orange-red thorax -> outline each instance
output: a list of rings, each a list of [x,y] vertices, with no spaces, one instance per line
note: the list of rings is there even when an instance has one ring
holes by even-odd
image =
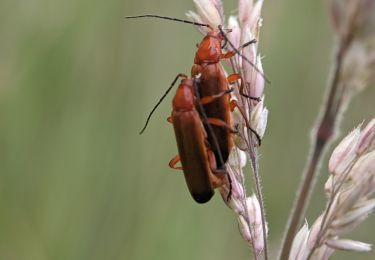
[[[192,79],[183,79],[180,84],[176,92],[175,96],[173,100],[173,110],[176,111],[191,111],[195,106],[194,85],[194,80]]]
[[[222,52],[221,43],[223,40],[223,38],[220,32],[211,31],[206,35],[198,46],[198,49],[195,56],[194,63],[200,65],[204,63],[216,63],[220,61],[221,56]]]

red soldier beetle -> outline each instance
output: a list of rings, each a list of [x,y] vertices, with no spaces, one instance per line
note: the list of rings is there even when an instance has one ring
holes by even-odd
[[[226,91],[229,89],[229,85],[240,79],[240,75],[236,73],[228,76],[228,78],[225,77],[224,69],[219,60],[233,57],[236,53],[235,51],[231,51],[224,53],[222,51],[222,41],[231,44],[221,27],[219,25],[219,31],[210,30],[197,47],[198,49],[196,53],[192,70],[192,76],[201,75],[199,92],[201,97],[203,98],[215,95]],[[216,137],[221,137],[217,141],[219,145],[219,150],[214,150],[215,156],[218,161],[219,153],[222,157],[225,164],[233,147],[233,139],[231,133],[227,130],[233,125],[231,113],[236,105],[235,103],[231,103],[229,95],[225,95],[205,105],[204,106],[204,110],[208,118],[216,118],[222,120],[224,125],[229,126],[225,128],[219,125],[212,125],[213,131],[208,131],[208,140],[211,145]],[[259,98],[250,97],[243,93],[243,86],[241,83],[240,88],[240,93],[249,98],[259,101]],[[258,139],[260,145],[261,140],[258,134],[254,131],[252,131]],[[223,166],[221,163],[217,163],[219,168]],[[246,43],[245,46],[253,42]]]
[[[216,140],[218,144],[218,149],[213,149],[217,161],[217,165],[219,168],[223,167],[227,160],[234,143],[231,133],[227,130],[233,125],[231,112],[230,99],[230,95],[224,95],[208,103],[203,105],[205,114],[210,118],[216,118],[222,121],[222,125],[226,125],[228,127],[224,127],[219,125],[212,125],[212,131],[207,131],[208,135],[207,139],[210,144],[213,144]],[[200,87],[198,90],[201,97],[203,99],[223,92],[229,90],[228,82],[220,63],[215,63],[211,64],[199,65],[194,64],[192,68],[192,75],[200,75]],[[222,156],[222,160],[219,160],[219,155]],[[207,130],[208,125],[205,126]]]
[[[165,19],[175,21],[201,26],[207,27],[211,30],[207,34],[197,46],[198,49],[196,53],[192,70],[192,76],[201,75],[201,81],[199,89],[199,93],[202,98],[214,96],[229,90],[229,84],[233,83],[242,77],[236,73],[230,75],[226,79],[223,67],[219,60],[230,58],[237,54],[241,56],[244,60],[252,65],[256,71],[262,75],[267,80],[262,72],[249,60],[240,53],[233,45],[226,36],[224,31],[221,26],[218,26],[218,30],[214,30],[210,25],[170,17],[155,15],[141,15],[139,16],[129,16],[124,18],[144,18],[144,17]],[[215,157],[218,162],[218,168],[223,167],[227,160],[230,152],[233,146],[233,139],[229,129],[231,129],[232,123],[231,113],[234,109],[235,103],[231,103],[229,95],[224,95],[205,105],[204,110],[208,118],[216,118],[217,124],[212,126],[213,131],[208,131],[208,142],[212,145],[215,140],[218,144],[218,148],[214,149]],[[241,81],[239,91],[242,96],[259,101],[260,97],[251,97],[244,93],[244,88]],[[233,50],[223,53],[223,48],[222,43],[224,40],[224,45],[229,44]],[[258,134],[251,127],[250,130],[254,133],[260,145],[261,140]],[[255,43],[255,39],[241,46],[240,49],[250,44]],[[204,124],[207,131],[208,124]],[[249,128],[249,122],[245,123]],[[220,160],[219,156],[222,156],[222,160]]]
[[[232,129],[232,121],[231,112],[233,111],[235,103],[231,102],[229,95],[221,95],[229,92],[229,84],[235,82],[240,79],[240,75],[236,73],[226,78],[223,67],[220,63],[220,59],[230,58],[237,54],[241,56],[245,61],[250,63],[258,73],[259,73],[268,81],[255,65],[240,53],[227,38],[221,26],[217,26],[219,30],[215,30],[207,24],[198,23],[169,17],[154,15],[143,15],[139,16],[130,16],[125,18],[135,18],[150,17],[166,19],[210,28],[210,30],[198,46],[191,73],[193,77],[200,75],[200,82],[195,95],[201,96],[202,100],[199,104],[195,104],[195,109],[190,108],[188,111],[180,111],[183,107],[175,106],[175,101],[173,112],[180,118],[187,118],[185,123],[179,120],[178,123],[173,123],[186,181],[193,198],[198,202],[203,203],[209,200],[213,194],[213,188],[210,189],[207,181],[207,176],[214,188],[218,186],[212,178],[214,169],[217,172],[224,168],[230,152],[233,146]],[[151,112],[141,133],[145,130],[151,116],[154,111],[170,90],[170,88],[160,100]],[[223,53],[222,41],[230,44],[233,50]],[[198,144],[188,146],[183,142],[184,138],[193,142],[195,137],[199,139]],[[254,98],[243,93],[243,85],[240,83],[240,94],[246,97],[259,101],[259,98]],[[185,91],[188,78],[184,75],[185,79],[181,83],[179,87]],[[246,121],[246,126],[255,134],[260,145],[260,137],[250,126]],[[179,158],[177,157],[170,162],[170,166],[174,168]],[[194,104],[194,102],[181,99],[183,104]],[[242,48],[256,41],[251,41],[241,46]],[[197,151],[197,155],[192,156],[190,151]],[[198,122],[198,118],[202,129],[198,130]],[[202,149],[206,149],[206,154],[202,153]],[[204,132],[205,139],[204,143],[202,136]],[[193,169],[196,169],[199,174],[197,175]],[[205,100],[212,100],[209,102],[201,102]],[[180,126],[190,126],[186,129]],[[211,172],[207,170],[209,164]],[[204,107],[198,110],[198,106]],[[198,171],[195,167],[200,167]],[[194,166],[195,162],[199,165]],[[243,111],[240,112],[244,115]],[[204,124],[203,128],[202,120]]]
[[[217,95],[200,100],[199,95],[196,95],[199,88],[199,83],[196,78],[190,78],[183,74],[179,74],[175,79],[168,90],[160,100],[152,111],[148,119],[169,92],[179,78],[183,78],[179,86],[173,99],[173,106],[172,115],[167,120],[173,124],[175,133],[179,154],[170,161],[169,166],[174,169],[182,169],[184,173],[185,179],[189,190],[194,200],[199,203],[205,203],[209,201],[214,194],[214,189],[223,185],[226,181],[225,175],[227,176],[231,190],[231,181],[229,176],[225,170],[217,168],[215,156],[212,150],[211,145],[207,140],[206,128],[202,124],[220,124],[220,120],[218,121],[214,118],[209,118],[205,115],[202,104],[211,102],[223,95],[229,94],[232,90],[226,91]],[[182,167],[175,166],[180,160]],[[228,199],[230,198],[230,194],[228,194]]]

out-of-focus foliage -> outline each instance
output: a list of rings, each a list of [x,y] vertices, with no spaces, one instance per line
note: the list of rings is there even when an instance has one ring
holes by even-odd
[[[195,205],[187,190],[182,173],[169,169],[167,163],[177,152],[172,127],[165,121],[171,110],[170,97],[159,108],[143,136],[137,135],[148,113],[178,72],[189,73],[195,48],[201,37],[190,25],[154,20],[122,20],[125,15],[152,13],[181,17],[194,5],[188,1],[111,0],[107,1],[39,0],[21,1],[1,0],[0,7],[0,259],[127,259],[131,260],[170,259],[249,259],[250,253],[237,230],[236,221],[218,196],[207,205]],[[261,168],[270,232],[271,251],[275,254],[306,156],[310,130],[322,99],[330,63],[332,38],[324,4],[320,1],[286,1],[266,1],[263,15],[262,48],[264,69],[272,84],[266,87],[267,105],[270,111],[269,124],[261,149]],[[375,89],[371,87],[355,99],[343,123],[343,133],[347,132],[360,121],[374,116]],[[310,223],[324,207],[322,185],[318,185],[316,195],[308,216]],[[356,234],[361,240],[375,243],[373,233],[374,221],[371,217]],[[351,259],[355,254],[339,253],[334,259]],[[355,255],[363,259],[374,259],[374,253]],[[235,7],[235,3],[226,1],[226,13]],[[324,176],[327,168],[325,163],[322,169]]]

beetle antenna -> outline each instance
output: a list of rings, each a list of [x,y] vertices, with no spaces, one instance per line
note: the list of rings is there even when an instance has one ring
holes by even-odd
[[[253,129],[250,125],[249,120],[248,122],[247,117],[245,111],[240,107],[238,106],[236,107],[240,112],[241,114],[244,119],[245,124],[248,129],[254,134],[258,142],[258,146],[262,146],[261,145],[262,140],[260,136],[255,129]]]
[[[242,49],[252,44],[258,43],[257,42],[257,40],[255,39],[253,39],[243,44],[238,48],[241,49]]]
[[[253,39],[245,43],[240,46],[239,46],[238,50],[240,50],[252,44],[257,43],[257,40],[255,39]],[[224,42],[221,47],[222,49],[226,48],[226,46],[228,42],[227,43],[227,38],[224,38]]]
[[[167,90],[154,107],[147,118],[146,122],[144,126],[140,132],[139,134],[142,134],[145,130],[148,124],[151,117],[157,108],[168,94],[171,90],[177,81],[180,77],[186,78],[188,77],[184,74],[178,74],[173,81],[170,86]]]
[[[187,20],[170,17],[166,16],[155,15],[149,14],[145,14],[147,15],[129,16],[127,16],[123,17],[126,19],[141,18],[157,18],[162,19],[175,21],[185,23],[199,26],[210,27],[208,24],[205,24],[191,21]]]
[[[270,84],[271,83],[269,79],[265,76],[265,74],[261,72],[257,66],[246,57],[239,52],[239,51],[228,38],[225,33],[221,25],[218,26],[218,27],[221,33],[225,40],[236,53],[237,54],[247,62],[263,77],[266,82]],[[247,46],[252,43],[254,43],[255,42],[251,41],[247,43],[246,43],[242,46],[241,46],[242,48]]]

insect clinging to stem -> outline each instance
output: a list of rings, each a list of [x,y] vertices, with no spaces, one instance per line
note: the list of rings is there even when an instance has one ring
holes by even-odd
[[[209,28],[208,32],[197,46],[197,50],[195,56],[191,72],[192,76],[201,75],[201,81],[199,90],[202,98],[215,95],[229,89],[229,85],[235,82],[241,78],[239,74],[235,73],[225,77],[224,69],[220,62],[223,59],[228,59],[237,54],[241,56],[244,60],[253,66],[255,70],[265,78],[262,72],[249,60],[239,52],[227,37],[223,28],[219,25],[217,30],[213,28],[209,25],[176,18],[156,15],[140,15],[138,16],[129,16],[124,18],[157,18],[171,20],[199,26],[203,26]],[[208,130],[208,142],[213,143],[215,138],[218,140],[220,152],[223,157],[225,163],[233,146],[233,140],[232,136],[227,129],[231,128],[232,124],[231,113],[234,109],[235,103],[230,103],[230,96],[223,96],[204,106],[205,111],[208,117],[215,118],[222,121],[220,126],[214,125],[212,132]],[[244,87],[241,82],[239,91],[242,96],[259,101],[260,97],[252,97],[244,93]],[[260,144],[261,140],[258,134],[247,123],[247,125],[254,134]],[[232,51],[223,52],[223,46],[228,44],[232,47]],[[216,159],[219,161],[218,166],[220,167],[224,166],[220,163],[218,150],[214,150]],[[239,47],[243,48],[250,44],[255,43],[255,39]],[[146,121],[146,126],[152,113]],[[230,28],[226,31],[230,32]],[[140,132],[142,133],[145,128]]]
[[[241,78],[239,74],[235,73],[226,77],[223,66],[219,62],[223,59],[228,59],[237,54],[254,67],[255,70],[265,78],[262,72],[236,49],[226,36],[225,31],[230,32],[230,28],[225,30],[219,25],[217,30],[206,24],[168,17],[155,15],[142,15],[138,16],[129,16],[124,18],[135,18],[150,17],[171,20],[206,27],[210,29],[199,45],[196,53],[191,71],[192,78],[180,74],[150,113],[143,128],[140,133],[144,132],[153,113],[169,92],[179,77],[183,77],[173,101],[173,108],[171,120],[174,126],[179,155],[172,160],[169,165],[173,168],[180,168],[175,166],[180,159],[188,187],[194,199],[201,204],[212,198],[214,188],[221,186],[224,182],[223,176],[227,175],[230,183],[230,178],[225,169],[225,164],[233,147],[233,139],[232,134],[236,132],[232,127],[232,118],[231,113],[235,107],[235,103],[231,102],[229,93],[233,90],[228,86]],[[241,83],[239,91],[244,97],[260,101],[259,97],[252,97],[243,93],[243,87]],[[260,137],[250,126],[246,121],[247,127],[254,133],[260,145]],[[228,44],[232,47],[231,51],[223,52],[223,46]],[[254,40],[240,46],[243,48],[255,42]]]
[[[177,143],[179,154],[172,159],[169,164],[171,168],[183,170],[186,182],[190,192],[195,201],[199,203],[205,203],[209,201],[214,194],[214,189],[223,185],[226,181],[226,176],[231,187],[231,179],[226,171],[217,167],[216,159],[211,146],[207,140],[206,130],[204,126],[204,122],[209,124],[214,122],[210,122],[215,120],[206,116],[202,119],[201,115],[204,114],[202,103],[210,103],[219,96],[211,97],[210,99],[200,100],[197,91],[199,88],[199,79],[195,78],[190,78],[183,74],[179,74],[173,82],[171,87],[175,84],[178,78],[182,77],[181,82],[176,91],[173,101],[173,106],[172,115],[168,119],[173,125]],[[220,94],[225,96],[231,92],[227,91]],[[182,167],[176,167],[176,165],[180,160]],[[230,199],[230,193],[227,198]]]

